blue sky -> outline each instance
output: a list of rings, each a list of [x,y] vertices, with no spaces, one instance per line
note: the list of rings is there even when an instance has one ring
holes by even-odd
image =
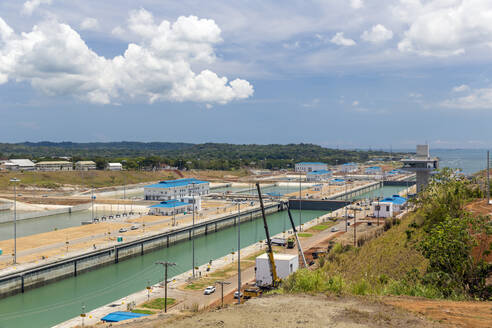
[[[256,143],[287,143],[310,142],[332,147],[413,148],[416,143],[429,142],[433,148],[483,148],[492,145],[489,127],[492,117],[491,49],[492,45],[492,2],[484,0],[352,0],[279,1],[91,1],[32,0],[28,1],[2,1],[0,8],[0,142],[38,141],[117,141],[121,140],[156,141]]]

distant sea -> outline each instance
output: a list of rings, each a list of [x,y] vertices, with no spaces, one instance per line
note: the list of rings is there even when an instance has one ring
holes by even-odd
[[[442,169],[444,167],[448,167],[457,169],[461,169],[463,173],[468,174],[472,174],[478,171],[486,169],[486,165],[487,150],[483,149],[433,149],[431,148],[430,152],[433,157],[437,157],[441,160],[439,165]],[[491,161],[491,168],[492,166],[492,159]]]

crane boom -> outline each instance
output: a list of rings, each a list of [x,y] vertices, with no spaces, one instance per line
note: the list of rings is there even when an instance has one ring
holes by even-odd
[[[261,209],[265,232],[266,233],[267,247],[267,252],[269,260],[269,264],[272,277],[272,287],[276,287],[280,284],[280,279],[278,278],[275,264],[272,246],[269,230],[266,218],[263,201],[259,183],[256,183],[256,185],[260,202]]]
[[[308,267],[307,264],[302,247],[301,246],[300,240],[299,240],[297,232],[294,221],[293,220],[290,209],[290,208],[289,204],[287,207],[288,211],[288,215],[292,226],[296,241],[298,246],[298,250],[303,261],[304,267],[306,268]]]

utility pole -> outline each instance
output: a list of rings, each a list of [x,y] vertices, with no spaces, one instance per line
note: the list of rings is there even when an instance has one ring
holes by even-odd
[[[167,313],[167,293],[168,275],[168,267],[171,266],[175,266],[176,264],[176,263],[164,261],[165,262],[160,261],[162,262],[156,262],[156,265],[163,265],[165,269],[164,281],[165,283],[165,306],[164,304],[165,309],[165,313]]]
[[[357,245],[356,230],[356,214],[357,210],[354,206],[353,210],[354,212],[354,227],[353,225],[354,233],[354,247],[358,246]]]
[[[241,223],[240,222],[241,218],[240,209],[240,202],[238,202],[238,247],[238,296],[239,294],[238,300],[238,304],[240,304],[241,299],[240,294],[241,296],[241,267],[240,260],[241,262],[240,253],[240,248],[241,250],[240,241],[240,227]]]
[[[21,179],[14,178],[9,180],[11,181],[10,182],[14,183],[14,264],[16,264],[17,255],[16,246],[17,229],[16,226],[17,222],[16,213],[16,199],[17,195],[16,188],[16,183],[21,181],[19,180]]]
[[[299,172],[299,230],[302,231],[302,191],[301,182],[302,172]]]
[[[195,249],[194,238],[195,218],[195,183],[192,183],[192,195],[193,207],[192,226],[192,272],[193,280],[195,277]]]
[[[94,188],[92,185],[91,190],[91,214],[92,216],[91,221],[94,221]]]
[[[220,284],[221,286],[221,309],[224,305],[224,285],[231,284],[230,282],[222,281],[216,281],[216,284]],[[239,295],[240,297],[240,294]]]
[[[348,199],[348,182],[345,174],[344,178],[345,188],[345,200],[347,203]],[[346,233],[348,230],[348,224],[347,226],[348,218],[348,213],[347,204],[345,204],[345,227]]]
[[[487,189],[486,187],[487,193],[487,205],[491,204],[490,203],[490,151],[487,151]]]

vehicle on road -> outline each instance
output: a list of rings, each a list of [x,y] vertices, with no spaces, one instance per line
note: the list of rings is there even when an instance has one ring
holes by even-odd
[[[338,228],[334,227],[332,227],[330,231],[333,232],[337,232],[338,230]]]
[[[284,246],[288,243],[287,242],[285,238],[277,237],[273,237],[275,238],[271,238],[271,241],[272,245],[283,246]]]
[[[216,288],[213,286],[210,286],[206,287],[204,291],[204,295],[209,295],[215,292]]]
[[[238,299],[239,297],[239,293],[236,291],[234,294],[234,299]],[[240,293],[240,297],[242,298],[243,297],[243,293]]]
[[[119,231],[119,233],[123,233],[129,231],[125,228],[120,228]]]
[[[130,229],[133,230],[138,230],[139,229],[139,225],[132,225]]]

